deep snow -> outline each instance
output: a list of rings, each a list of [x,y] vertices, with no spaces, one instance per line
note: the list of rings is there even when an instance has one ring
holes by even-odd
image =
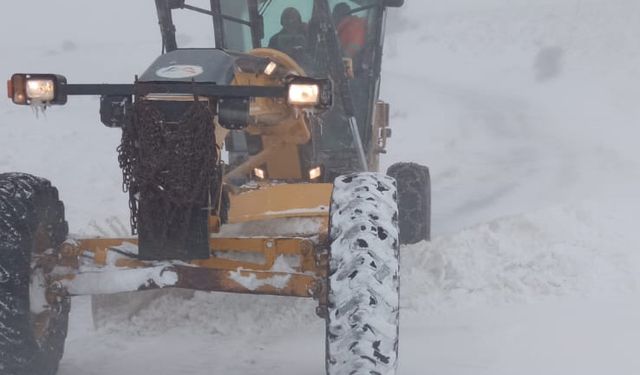
[[[431,165],[434,186],[434,242],[402,248],[402,317],[400,374],[640,374],[637,348],[640,343],[640,260],[636,213],[640,207],[640,154],[637,147],[640,119],[640,3],[635,0],[450,0],[415,0],[390,15],[382,97],[392,103],[394,135],[385,164],[407,159]],[[113,323],[95,332],[92,327],[88,298],[75,299],[67,349],[60,375],[132,373],[169,374],[323,374],[324,326],[313,314],[313,302],[278,298],[196,293],[192,300],[171,296],[159,299],[125,323]],[[0,68],[0,77],[18,71],[57,71],[75,82],[128,82],[148,65],[160,50],[151,2],[116,0],[92,3],[76,0],[57,3],[34,0],[7,4],[0,23],[0,40],[5,51]],[[29,111],[0,100],[0,171],[21,170],[48,177],[61,188],[72,230],[81,234],[119,232],[129,219],[115,152],[120,132],[99,125],[96,98],[73,98],[66,107],[49,109],[45,118],[36,119]],[[34,26],[23,28],[24,18],[13,15],[38,9],[29,19]],[[47,20],[53,13],[63,23],[53,28]]]

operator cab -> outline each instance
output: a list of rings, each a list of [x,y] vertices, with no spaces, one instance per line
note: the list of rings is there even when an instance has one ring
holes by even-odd
[[[283,52],[296,61],[308,76],[316,78],[329,78],[334,82],[335,96],[334,107],[311,121],[312,141],[301,148],[301,154],[308,165],[323,165],[328,174],[322,179],[327,181],[338,175],[363,170],[363,155],[368,155],[369,162],[378,145],[378,137],[373,126],[374,112],[379,93],[385,13],[387,7],[397,7],[403,5],[403,0],[210,0],[210,10],[189,5],[187,0],[169,0],[169,9],[188,9],[207,14],[212,18],[216,48],[240,52],[249,52],[257,48],[272,48]],[[232,164],[237,163],[260,150],[260,139],[254,139],[240,131],[234,131],[227,140],[226,145]],[[165,47],[177,47],[175,40],[164,40]],[[360,140],[354,140],[353,130],[357,128]],[[167,0],[155,0],[159,5]]]
[[[383,34],[383,20],[385,8],[380,0],[328,0],[331,20],[324,20],[315,0],[258,0],[258,18],[263,25],[263,33],[255,33],[249,23],[240,23],[234,19],[251,20],[249,1],[221,0],[221,13],[230,17],[222,20],[223,37],[220,41],[223,48],[247,52],[256,47],[267,47],[277,49],[289,55],[311,76],[318,77],[331,76],[331,64],[336,63],[328,58],[328,52],[321,44],[323,36],[321,32],[324,22],[331,21],[337,33],[340,50],[339,58],[345,67],[356,119],[365,151],[372,147],[371,125],[374,107],[378,96]],[[309,153],[310,157],[325,165],[332,176],[359,170],[358,159],[355,154],[348,117],[339,98],[334,109],[322,115],[314,136],[314,152]],[[251,39],[258,34],[259,40]],[[331,77],[336,82],[339,77]]]

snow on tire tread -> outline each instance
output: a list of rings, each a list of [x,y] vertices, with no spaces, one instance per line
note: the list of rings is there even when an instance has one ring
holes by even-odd
[[[379,375],[394,375],[397,367],[399,314],[399,254],[397,192],[395,180],[383,174],[371,173],[360,173],[339,177],[335,181],[332,199],[330,236],[331,240],[327,329],[327,374],[332,375],[372,374]]]

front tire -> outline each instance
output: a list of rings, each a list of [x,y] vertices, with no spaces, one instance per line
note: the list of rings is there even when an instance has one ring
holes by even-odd
[[[327,375],[375,374],[382,375],[395,375],[397,367],[399,327],[399,260],[398,217],[396,183],[392,178],[376,173],[361,173],[338,177],[335,181],[331,207],[330,237],[331,241],[328,283],[328,291],[326,353]]]
[[[36,262],[46,253],[54,256],[59,246],[67,237],[68,227],[64,217],[64,205],[59,201],[57,190],[46,180],[24,174],[0,174],[0,373],[7,375],[54,375],[57,371],[59,362],[62,357],[67,333],[70,298],[46,298],[47,275],[52,266]]]

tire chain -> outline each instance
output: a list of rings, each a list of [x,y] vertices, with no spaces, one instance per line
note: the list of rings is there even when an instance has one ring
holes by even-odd
[[[166,203],[160,207],[145,207],[145,226],[164,229],[158,235],[166,235],[169,223],[183,223],[182,231],[187,231],[189,221],[187,217],[180,219],[174,216],[188,214],[188,210],[169,210],[170,203],[179,207],[191,207],[202,202],[203,196],[209,193],[210,187],[219,185],[219,174],[215,173],[218,166],[218,159],[212,113],[207,104],[196,101],[187,109],[177,122],[166,121],[165,116],[157,103],[145,101],[136,101],[133,118],[123,129],[121,144],[118,148],[118,160],[123,173],[123,191],[129,193],[129,200],[132,234],[138,234],[138,217],[140,210],[139,202],[142,195],[154,201],[159,198]],[[161,223],[151,223],[150,219],[162,221]],[[172,227],[174,232],[179,228]]]

